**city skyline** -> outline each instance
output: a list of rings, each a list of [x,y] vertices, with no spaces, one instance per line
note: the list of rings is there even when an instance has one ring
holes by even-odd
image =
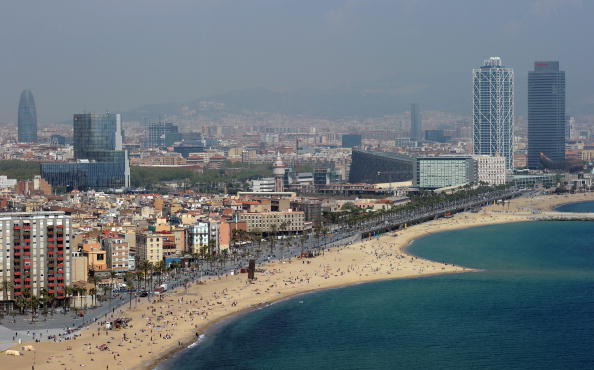
[[[500,55],[517,72],[517,114],[526,115],[527,85],[525,77],[533,60],[563,60],[566,71],[579,76],[568,95],[568,112],[575,115],[594,113],[594,75],[590,64],[594,51],[576,45],[588,45],[588,37],[594,30],[588,16],[594,12],[594,4],[590,2],[529,1],[476,4],[470,1],[436,2],[354,2],[350,1],[308,2],[275,2],[259,0],[240,5],[227,2],[175,3],[166,5],[153,2],[145,4],[140,15],[135,4],[123,3],[108,7],[96,2],[87,2],[74,8],[61,0],[34,5],[23,2],[3,2],[0,11],[4,16],[0,28],[7,53],[3,63],[9,73],[0,89],[0,122],[16,122],[15,95],[25,87],[31,88],[38,98],[39,124],[67,121],[72,112],[109,110],[125,112],[147,104],[182,103],[202,98],[215,98],[227,92],[258,88],[289,94],[289,99],[280,108],[286,111],[301,111],[302,106],[292,97],[300,92],[315,93],[315,98],[339,95],[345,106],[370,95],[385,112],[406,112],[411,101],[419,102],[425,111],[443,111],[470,114],[471,97],[450,92],[468,90],[467,72],[485,55]],[[83,80],[94,87],[82,93],[78,82]],[[447,28],[443,26],[442,13],[450,16]],[[363,108],[355,110],[363,116],[373,110]],[[497,10],[507,8],[505,17]],[[67,45],[77,45],[76,53]],[[35,58],[42,51],[46,58]],[[499,16],[484,18],[485,13]]]

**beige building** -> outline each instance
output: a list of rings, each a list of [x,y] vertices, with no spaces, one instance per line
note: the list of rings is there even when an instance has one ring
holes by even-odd
[[[252,213],[243,213],[239,214],[239,221],[244,221],[247,225],[247,231],[252,232],[256,230],[267,232],[272,231],[273,224],[277,226],[277,231],[282,232],[299,232],[304,230],[305,226],[305,221],[304,212],[297,211],[293,212],[274,212]]]
[[[137,234],[136,242],[136,246],[138,257],[138,261],[147,261],[153,263],[160,263],[163,259],[163,237],[158,234],[148,233],[143,233],[141,234]]]
[[[74,252],[78,254],[73,254],[71,261],[71,265],[72,267],[71,272],[71,279],[73,282],[80,281],[87,281],[88,271],[87,262],[87,258],[81,255],[77,252]]]
[[[107,270],[106,256],[106,252],[102,249],[99,243],[93,242],[90,242],[83,244],[82,249],[83,254],[87,259],[87,264],[88,270],[93,271],[100,271]]]
[[[129,271],[129,246],[125,239],[124,235],[118,235],[116,234],[102,240],[103,247],[106,252],[106,260],[108,268],[109,269],[116,272],[121,271]]]

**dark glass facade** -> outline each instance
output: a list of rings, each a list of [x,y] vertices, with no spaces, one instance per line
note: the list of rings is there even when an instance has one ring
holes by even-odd
[[[341,139],[342,147],[345,148],[359,147],[362,143],[362,136],[358,134],[344,134]]]
[[[18,142],[37,142],[37,118],[35,104],[32,92],[29,90],[25,90],[21,93],[18,108]]]
[[[408,181],[413,178],[413,158],[395,153],[379,152],[368,152],[352,150],[352,161],[349,176],[349,183],[382,183]]]
[[[172,123],[168,122],[152,122],[147,125],[147,135],[145,143],[145,147],[160,147],[168,144],[166,142],[166,137],[171,134],[179,134],[178,127]],[[177,141],[181,140],[181,134],[180,134]],[[178,137],[174,135],[170,137],[174,137]]]
[[[410,132],[410,139],[413,141],[418,141],[422,140],[422,129],[421,118],[418,105],[419,104],[413,103],[410,110],[411,117]]]
[[[120,115],[112,113],[98,114],[84,113],[86,114],[75,114],[73,123],[74,133],[73,139],[74,143],[74,151],[75,159],[81,159],[96,160],[96,156],[104,156],[101,153],[105,151],[122,150],[122,142],[123,136]]]
[[[127,152],[122,149],[123,133],[120,115],[111,113],[104,114],[76,114],[73,121],[74,127],[74,151],[76,162],[68,163],[46,163],[41,165],[41,173],[43,178],[55,188],[61,188],[65,190],[90,190],[107,191],[130,187],[130,172]]]
[[[104,191],[124,188],[129,186],[129,168],[127,158],[123,160],[108,162],[86,162],[64,163],[45,163],[41,165],[41,173],[43,178],[54,187],[63,188],[68,191],[75,190],[93,190]],[[122,158],[126,157],[126,152],[120,151]]]
[[[528,75],[528,168],[533,169],[540,169],[544,167],[540,159],[540,152],[551,160],[561,162],[565,160],[565,126],[566,122],[565,107],[565,72],[559,70],[559,61],[540,61],[534,63],[534,71],[530,71]]]

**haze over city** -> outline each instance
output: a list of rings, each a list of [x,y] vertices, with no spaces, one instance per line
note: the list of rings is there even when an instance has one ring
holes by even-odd
[[[271,1],[68,1],[3,1],[0,5],[0,32],[3,78],[0,88],[0,122],[15,123],[19,93],[27,87],[35,94],[40,124],[70,121],[74,111],[109,111],[126,112],[146,104],[161,103],[182,103],[238,90],[259,88],[288,93],[282,110],[298,114],[301,96],[320,97],[334,105],[333,97],[348,103],[363,95],[378,96],[380,114],[406,112],[409,102],[418,101],[424,109],[471,115],[471,70],[489,56],[498,56],[516,72],[516,114],[525,115],[527,73],[535,60],[559,60],[562,69],[567,71],[567,111],[576,115],[594,113],[594,48],[588,47],[593,30],[594,2],[574,0],[496,1]],[[374,112],[356,106],[350,112],[339,109],[328,114],[372,116]],[[245,103],[257,110],[261,105]],[[291,93],[297,96],[292,108]],[[246,92],[241,98],[255,94]]]

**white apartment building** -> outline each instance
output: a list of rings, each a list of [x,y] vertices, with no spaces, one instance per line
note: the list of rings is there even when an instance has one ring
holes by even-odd
[[[490,185],[500,185],[505,184],[507,179],[506,172],[506,161],[505,157],[501,156],[477,155],[473,155],[472,157],[477,163],[477,169],[478,181],[486,183]]]

